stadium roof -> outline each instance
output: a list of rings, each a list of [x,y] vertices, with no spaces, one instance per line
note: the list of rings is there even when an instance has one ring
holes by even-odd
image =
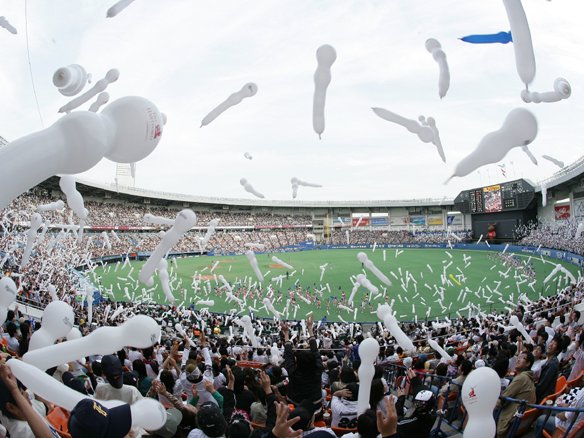
[[[82,193],[102,197],[109,193],[111,197],[120,198],[130,202],[134,202],[142,204],[145,198],[157,200],[157,204],[181,203],[204,204],[219,206],[225,205],[237,207],[276,207],[299,208],[363,208],[376,207],[380,208],[389,207],[414,207],[453,206],[453,199],[422,199],[400,200],[373,200],[351,201],[312,201],[243,199],[231,198],[209,197],[163,192],[131,187],[119,186],[109,183],[100,183],[78,179],[78,190]],[[53,190],[59,190],[59,182],[57,177],[53,177],[44,182],[41,186]]]

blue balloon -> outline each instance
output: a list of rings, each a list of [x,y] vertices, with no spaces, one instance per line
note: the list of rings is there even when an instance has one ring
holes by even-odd
[[[506,44],[512,41],[512,36],[510,31],[508,32],[500,32],[495,34],[475,35],[470,35],[460,38],[462,41],[474,44],[488,44],[497,43]]]

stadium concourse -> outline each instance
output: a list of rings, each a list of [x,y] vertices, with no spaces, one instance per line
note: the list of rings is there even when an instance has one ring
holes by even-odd
[[[161,338],[149,348],[126,347],[62,362],[46,371],[51,377],[78,392],[101,401],[98,408],[111,415],[100,436],[111,436],[218,437],[325,435],[330,436],[434,436],[462,434],[468,419],[462,404],[464,381],[475,370],[486,366],[497,372],[501,399],[495,411],[498,436],[514,436],[527,431],[537,436],[584,429],[584,347],[581,343],[584,279],[580,275],[554,295],[537,299],[520,298],[515,307],[503,313],[474,311],[457,318],[398,323],[412,347],[394,329],[384,325],[314,321],[309,314],[290,321],[252,318],[248,324],[240,313],[216,314],[192,305],[177,307],[165,302],[116,302],[109,299],[85,301],[92,287],[79,271],[92,270],[97,264],[153,252],[168,226],[143,223],[145,213],[172,219],[185,204],[167,199],[129,199],[123,192],[103,191],[79,184],[89,213],[83,234],[74,226],[70,209],[42,212],[48,226],[40,230],[28,265],[20,267],[27,244],[31,217],[39,205],[48,205],[64,197],[50,180],[18,198],[2,212],[0,250],[4,274],[14,280],[19,294],[2,327],[3,360],[11,358],[0,370],[2,396],[0,422],[11,436],[34,436],[43,427],[55,436],[78,436],[78,430],[96,419],[77,406],[69,412],[43,399],[33,400],[33,408],[45,419],[39,426],[23,404],[9,366],[11,360],[27,360],[33,334],[42,332],[43,309],[57,298],[70,305],[81,339],[89,339],[103,327],[120,328],[139,314],[151,317],[160,326]],[[453,202],[444,200],[433,206],[430,201],[410,201],[409,207],[387,205],[383,226],[373,226],[373,215],[366,217],[366,227],[351,213],[366,210],[363,206],[340,206],[325,213],[317,205],[294,209],[282,207],[192,204],[199,222],[172,248],[172,252],[193,255],[244,254],[250,247],[277,254],[307,243],[313,249],[351,245],[370,247],[376,245],[449,245],[467,242],[473,245],[483,237],[474,235],[468,218],[447,228]],[[577,220],[548,220],[542,212],[540,220],[516,227],[514,245],[562,251],[564,262],[584,253]],[[127,423],[104,400],[117,399],[134,405],[144,398],[160,400],[167,414],[163,428],[154,430]],[[360,346],[369,336],[379,343],[371,382],[360,376]],[[426,225],[412,226],[413,219],[392,225],[391,216],[419,216],[425,211]],[[358,410],[359,385],[368,385],[366,408]],[[444,218],[440,225],[430,226],[429,216]],[[205,240],[211,226],[217,229]],[[376,419],[375,409],[385,413]],[[235,297],[242,296],[233,284]]]

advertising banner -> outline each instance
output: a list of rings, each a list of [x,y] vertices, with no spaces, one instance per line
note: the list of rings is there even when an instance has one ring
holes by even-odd
[[[434,226],[439,225],[443,225],[443,216],[441,215],[429,215],[427,219],[427,221],[428,225],[432,225]]]
[[[390,217],[391,225],[396,226],[403,226],[408,224],[409,222],[409,217],[407,216],[392,216]]]
[[[460,214],[456,214],[458,215],[448,215],[447,218],[447,225],[451,226],[456,225],[462,225],[462,215]]]
[[[387,227],[387,226],[389,222],[389,218],[386,216],[384,217],[372,217],[371,220],[371,225],[375,227],[381,227],[383,226]]]
[[[426,216],[410,216],[410,220],[409,218],[411,224],[417,226],[425,226],[426,224]]]
[[[365,217],[360,217],[362,218],[352,218],[352,226],[355,227],[364,227],[369,225],[369,218]]]
[[[566,220],[570,218],[570,206],[569,204],[567,205],[558,205],[554,206],[555,214],[555,220]]]

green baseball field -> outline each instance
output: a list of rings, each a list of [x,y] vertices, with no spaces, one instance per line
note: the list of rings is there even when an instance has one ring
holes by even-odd
[[[455,317],[458,311],[466,315],[470,306],[480,306],[482,311],[501,310],[521,302],[523,293],[529,301],[553,294],[568,283],[567,276],[560,271],[544,284],[544,280],[556,266],[558,260],[520,254],[501,254],[496,252],[471,250],[417,249],[357,250],[343,249],[267,254],[256,254],[259,267],[265,278],[262,284],[263,291],[244,298],[242,289],[260,285],[246,256],[201,256],[171,259],[168,264],[171,289],[176,301],[175,305],[206,307],[213,312],[228,312],[232,309],[242,310],[236,301],[227,302],[225,288],[219,276],[223,276],[230,284],[234,295],[244,301],[244,312],[254,311],[255,315],[261,317],[273,316],[265,309],[262,299],[269,295],[275,309],[289,319],[303,319],[310,312],[319,320],[325,315],[329,321],[377,321],[373,313],[380,302],[391,304],[399,320],[432,319],[443,316]],[[151,289],[138,282],[138,274],[144,262],[110,264],[98,268],[88,276],[104,295],[117,300],[139,302],[150,300],[160,303],[167,303],[157,274],[154,275],[155,284]],[[355,257],[359,251],[364,251],[377,268],[391,280],[392,286],[386,286]],[[364,274],[380,292],[374,295],[364,287],[359,287],[354,296],[353,306],[347,304],[357,274]],[[285,306],[296,286],[302,286],[304,300],[295,293],[293,302]],[[568,263],[562,265],[577,278],[581,275],[577,267]],[[294,269],[287,268],[271,260],[274,255]],[[213,305],[205,304],[199,301],[213,301]]]

